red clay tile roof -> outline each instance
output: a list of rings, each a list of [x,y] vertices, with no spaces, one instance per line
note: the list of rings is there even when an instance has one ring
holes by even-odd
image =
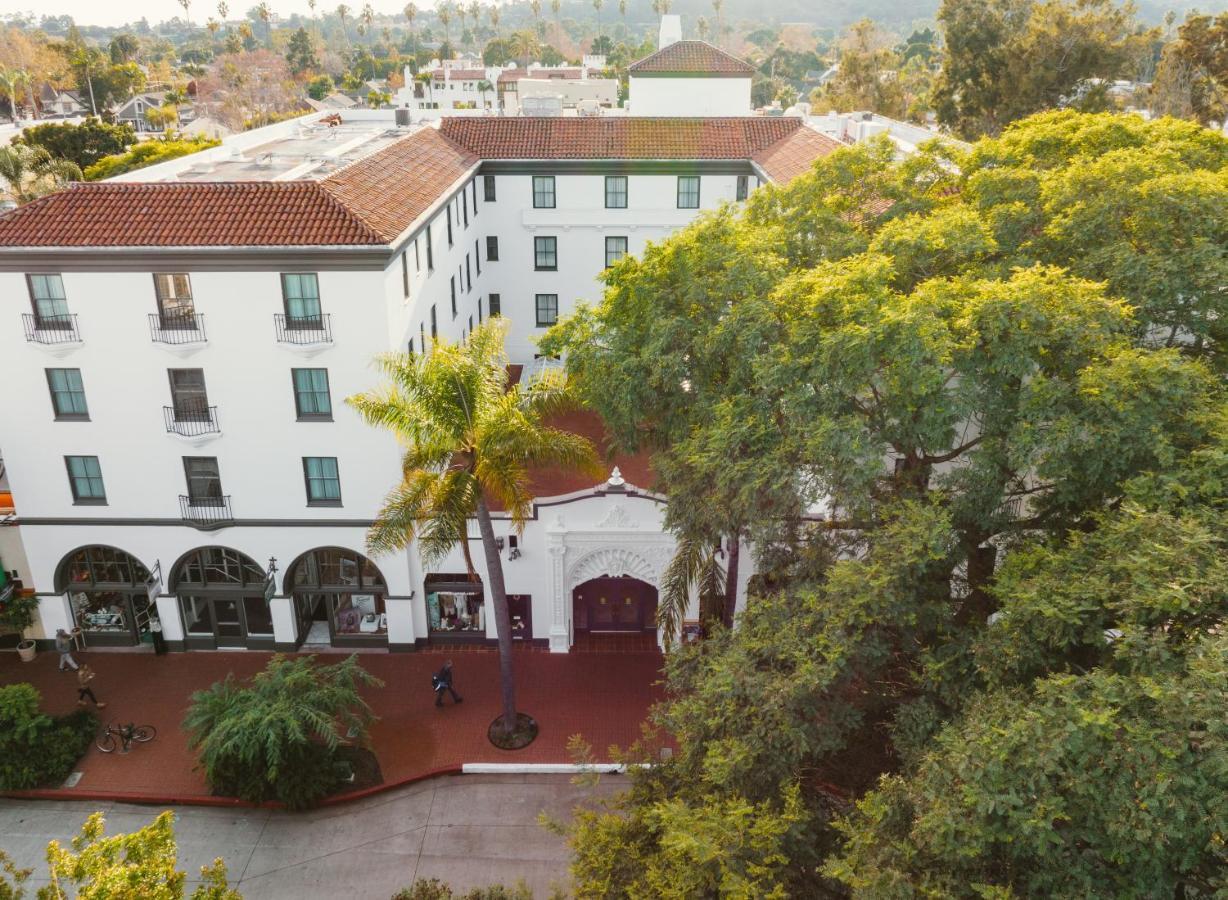
[[[0,246],[53,247],[343,246],[383,244],[381,236],[315,182],[129,183],[83,183],[45,197],[0,216]]]
[[[651,468],[647,451],[632,455],[608,453],[610,442],[603,420],[595,413],[584,409],[551,417],[547,424],[553,427],[586,437],[593,443],[607,471],[617,465],[625,481],[641,489],[651,489],[655,482],[655,476]],[[605,479],[595,479],[590,475],[569,470],[547,469],[543,468],[530,471],[530,491],[535,498],[548,498],[595,487]]]
[[[802,127],[786,138],[754,154],[751,158],[775,182],[787,182],[809,170],[816,159],[827,155],[841,147],[841,143],[810,128]]]
[[[441,123],[440,134],[484,159],[747,159],[795,133],[801,126],[801,120],[793,117],[679,118],[620,117],[598,118],[483,118],[445,117]]]
[[[465,80],[478,81],[485,80],[487,74],[485,69],[452,69],[447,71],[447,79],[454,81],[467,81]],[[444,70],[439,70],[432,73],[435,81],[441,82],[445,80],[445,75]]]
[[[629,66],[629,73],[633,76],[739,77],[748,78],[754,74],[754,67],[742,60],[704,41],[696,40],[684,40],[675,42]]]
[[[323,190],[364,222],[385,242],[391,242],[425,211],[455,182],[462,177],[479,161],[477,157],[442,136],[439,131],[428,127],[419,130],[376,153],[361,159],[331,175],[320,183]]]

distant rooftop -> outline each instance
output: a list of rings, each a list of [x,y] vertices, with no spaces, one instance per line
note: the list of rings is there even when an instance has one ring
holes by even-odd
[[[394,126],[391,111],[339,110],[333,112],[316,112],[282,123],[226,137],[220,146],[148,168],[136,170],[110,180],[122,182],[228,182],[320,180],[348,165],[389,146],[416,128]]]
[[[679,40],[632,64],[628,71],[632,76],[641,77],[726,77],[749,78],[754,74],[754,68],[750,64],[704,41],[698,40]]]

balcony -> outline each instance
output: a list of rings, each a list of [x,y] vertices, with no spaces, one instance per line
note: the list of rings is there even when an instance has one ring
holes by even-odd
[[[221,434],[216,406],[164,406],[164,418],[167,432],[190,440],[196,444]]]
[[[207,341],[203,314],[164,315],[151,312],[148,316],[151,339],[153,343],[179,349],[193,349]]]
[[[276,339],[279,343],[292,349],[300,349],[308,351],[317,351],[331,345],[333,341],[330,316],[326,314],[307,317],[299,317],[289,316],[283,313],[276,313],[275,318]]]
[[[180,495],[181,517],[185,524],[205,530],[217,529],[233,524],[234,520],[232,512],[230,495],[211,497],[193,497],[186,495]]]
[[[45,316],[25,312],[22,316],[26,341],[50,349],[54,352],[60,353],[74,348],[82,343],[76,314],[68,314]]]

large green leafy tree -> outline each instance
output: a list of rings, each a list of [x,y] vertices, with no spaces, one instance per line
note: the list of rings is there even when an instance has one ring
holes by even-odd
[[[1204,263],[1224,254],[1223,211],[1215,209],[1228,141],[1192,126],[1062,112],[1026,121],[965,153],[940,146],[899,162],[886,144],[841,150],[789,185],[756,192],[743,215],[724,209],[610,272],[604,299],[557,327],[546,345],[565,352],[582,393],[608,419],[618,440],[648,442],[671,499],[671,525],[738,523],[754,540],[758,573],[738,628],[669,660],[670,699],[654,719],[678,743],[670,762],[640,773],[618,816],[586,818],[577,834],[577,871],[585,897],[612,883],[640,895],[645,870],[694,864],[675,852],[689,815],[743,802],[790,821],[743,860],[769,877],[755,888],[809,896],[847,877],[823,861],[840,847],[832,812],[921,755],[943,722],[960,719],[989,685],[977,662],[988,619],[1003,605],[997,583],[1013,552],[1099,529],[1104,515],[1126,499],[1125,482],[1140,471],[1164,472],[1205,445],[1216,431],[1222,390],[1212,322],[1225,299],[1186,258],[1191,246],[1205,241]],[[1134,173],[1115,184],[1118,220],[1091,235],[1068,224],[1109,198],[1072,188],[1103,165]],[[1152,176],[1186,185],[1168,195],[1208,212],[1209,222],[1167,222],[1149,209]],[[1169,278],[1190,279],[1174,308],[1186,323],[1171,334],[1160,326],[1170,298],[1157,289]]]
[[[116,125],[105,123],[93,117],[88,117],[79,124],[55,123],[46,123],[24,129],[21,135],[13,142],[45,148],[54,158],[68,161],[83,170],[105,156],[123,153],[130,146],[136,142],[136,136],[130,124]]]
[[[941,72],[934,90],[934,105],[940,122],[967,139],[999,133],[1006,124],[1075,97],[1088,78],[1112,79],[1127,74],[1149,39],[1136,25],[1131,7],[1108,0],[943,0],[937,15],[945,43]]]
[[[462,345],[438,341],[423,355],[392,354],[379,359],[389,383],[381,389],[347,399],[370,424],[392,431],[406,449],[402,461],[402,481],[390,493],[368,535],[368,546],[376,555],[402,549],[415,540],[425,561],[438,561],[459,544],[472,578],[478,579],[468,553],[468,520],[477,518],[499,645],[504,729],[509,735],[517,724],[510,616],[501,561],[494,533],[491,506],[501,507],[519,531],[532,513],[531,469],[541,465],[601,473],[594,448],[587,439],[547,425],[545,419],[571,403],[569,390],[558,372],[544,376],[528,390],[508,383],[508,362],[504,348],[508,323],[498,315],[472,331]]]

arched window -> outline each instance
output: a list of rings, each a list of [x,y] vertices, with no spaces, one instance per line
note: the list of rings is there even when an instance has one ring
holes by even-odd
[[[170,572],[170,589],[178,595],[185,628],[185,638],[190,648],[242,647],[265,648],[273,646],[274,630],[271,611],[265,594],[266,570],[248,555],[226,547],[205,547],[195,549],[181,557]]]
[[[179,560],[171,574],[171,590],[182,590],[189,587],[200,589],[218,588],[231,589],[262,586],[266,578],[266,571],[251,558],[242,553],[226,547],[208,547],[193,550]]]
[[[284,588],[293,594],[300,641],[316,644],[354,645],[387,639],[387,621],[385,602],[387,591],[386,582],[376,564],[361,554],[337,546],[312,549],[296,559],[287,570]]]
[[[86,642],[101,646],[131,646],[150,633],[151,624],[157,617],[156,607],[150,601],[146,585],[150,577],[149,569],[133,556],[117,548],[101,545],[94,545],[80,548],[65,556],[57,568],[56,585],[59,591],[67,594],[75,626],[85,635]]]

